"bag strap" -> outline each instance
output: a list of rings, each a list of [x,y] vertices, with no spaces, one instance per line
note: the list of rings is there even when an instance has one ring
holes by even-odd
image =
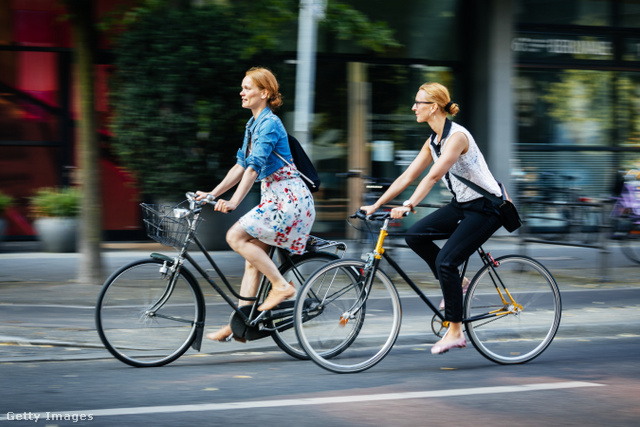
[[[299,170],[295,167],[300,175],[308,184],[314,188],[315,188],[315,183],[309,178],[305,175]],[[291,166],[291,163],[287,161],[284,157],[279,154],[278,152],[274,151],[274,153],[277,156],[288,165]]]
[[[499,205],[504,201],[499,197],[489,192],[483,188],[469,180],[456,174],[450,173],[455,177],[469,187],[482,195],[494,203]],[[504,195],[504,189],[501,183],[498,183]]]
[[[314,182],[300,171],[298,169],[298,172],[300,175],[312,188],[316,188],[316,186]],[[278,153],[277,151],[273,150],[273,153],[289,166],[291,166],[291,163]],[[247,156],[249,149],[249,147],[251,144],[252,133],[249,127],[247,129],[249,137],[249,143],[247,147]]]

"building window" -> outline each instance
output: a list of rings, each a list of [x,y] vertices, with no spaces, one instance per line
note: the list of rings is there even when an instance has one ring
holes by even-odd
[[[516,19],[518,23],[539,24],[571,25],[594,26],[608,26],[613,25],[613,13],[611,7],[612,1],[608,0],[519,0],[516,6]]]

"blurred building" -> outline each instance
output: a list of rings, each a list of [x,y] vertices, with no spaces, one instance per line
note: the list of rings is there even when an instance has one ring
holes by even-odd
[[[318,32],[314,111],[311,155],[323,179],[323,191],[317,195],[319,213],[316,231],[339,235],[344,233],[344,219],[360,182],[349,185],[335,174],[355,167],[379,178],[392,178],[401,172],[430,134],[426,125],[417,125],[411,109],[417,88],[426,81],[439,81],[448,86],[462,111],[456,119],[472,131],[498,179],[508,183],[515,195],[541,183],[541,177],[553,176],[557,184],[576,186],[581,195],[595,197],[611,193],[617,170],[640,166],[640,0],[418,0],[395,2],[384,0],[343,0],[376,21],[386,21],[403,47],[375,55],[354,43],[338,39],[321,25]],[[61,15],[54,2],[42,0],[0,0],[0,188],[18,197],[31,194],[37,187],[69,184],[73,179],[73,122],[76,116],[73,78],[71,74],[72,49],[67,24],[57,18]],[[107,129],[102,125],[105,146],[103,161],[106,212],[104,228],[110,237],[129,236],[139,230],[138,197],[128,175],[109,154]],[[282,63],[278,72],[285,97],[283,116],[288,129],[293,129],[296,54],[295,39],[281,43]],[[97,66],[98,110],[102,118],[109,114],[106,100],[109,59],[107,54]],[[10,234],[17,236],[31,235],[28,222],[21,219],[24,211],[15,211]],[[435,191],[428,200],[436,202],[447,198],[443,191]],[[108,10],[113,1],[98,1],[100,12]],[[110,206],[117,206],[117,215],[108,213]]]

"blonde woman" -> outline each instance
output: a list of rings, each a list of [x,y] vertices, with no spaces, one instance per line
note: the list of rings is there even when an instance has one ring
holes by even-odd
[[[462,330],[463,285],[468,285],[468,279],[460,277],[459,266],[502,225],[497,209],[490,200],[470,188],[455,178],[453,174],[463,177],[497,196],[502,194],[500,187],[490,171],[483,156],[469,131],[462,126],[449,120],[448,115],[455,116],[459,111],[459,106],[452,102],[447,88],[438,83],[425,83],[418,89],[412,109],[418,123],[427,123],[433,131],[416,157],[404,173],[400,175],[374,205],[361,207],[369,215],[399,195],[430,166],[428,173],[420,182],[409,199],[404,202],[402,207],[394,208],[391,214],[392,218],[399,218],[413,210],[429,193],[437,182],[442,180],[453,195],[450,203],[418,221],[408,231],[406,240],[410,248],[425,260],[440,283],[444,297],[445,320],[451,322],[448,331],[431,349],[432,354],[443,353],[453,348],[466,348],[466,339]],[[429,233],[451,234],[442,248],[435,244]]]

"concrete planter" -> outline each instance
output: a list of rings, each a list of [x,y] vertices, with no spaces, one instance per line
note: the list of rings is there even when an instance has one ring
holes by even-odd
[[[34,224],[39,236],[39,239],[42,243],[42,250],[46,252],[76,252],[77,248],[77,237],[78,219],[74,217],[49,217],[36,219]]]

